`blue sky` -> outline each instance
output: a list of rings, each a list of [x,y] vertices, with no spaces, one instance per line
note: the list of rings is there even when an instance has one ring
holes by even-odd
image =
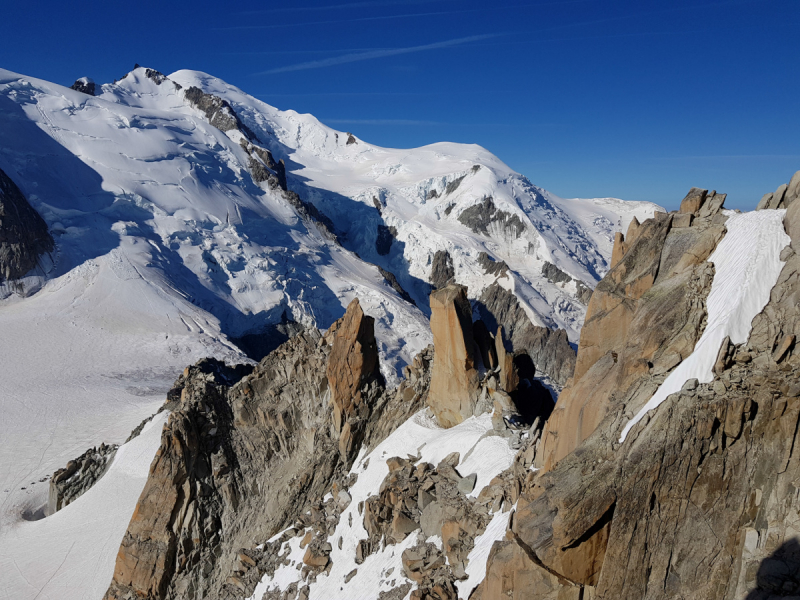
[[[564,197],[610,196],[654,201],[673,209],[692,185],[729,193],[728,207],[748,209],[800,168],[800,2],[796,0],[675,0],[670,2],[577,0],[500,0],[492,3],[463,0],[308,1],[276,3],[164,2],[9,2],[3,8],[0,66],[67,85],[84,74],[104,83],[124,75],[136,62],[168,73],[185,67],[209,72],[277,107],[312,113],[326,123],[378,145],[407,148],[445,140],[481,144],[538,185]]]

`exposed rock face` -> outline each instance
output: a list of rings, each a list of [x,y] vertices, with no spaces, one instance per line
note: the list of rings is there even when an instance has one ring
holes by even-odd
[[[141,598],[196,597],[207,585],[199,576],[203,569],[210,571],[215,561],[214,548],[219,545],[226,508],[238,506],[238,485],[230,468],[236,456],[226,435],[232,424],[231,409],[225,398],[226,380],[233,374],[218,362],[207,360],[188,368],[178,383],[181,387],[181,406],[171,414],[162,434],[162,443],[151,466],[150,474],[118,553],[113,579],[105,598]]]
[[[169,80],[164,74],[154,69],[146,68],[145,71],[145,76],[150,79],[156,83],[156,85],[160,85],[164,82]],[[174,84],[179,90],[180,88],[179,84]]]
[[[709,265],[704,262],[721,237],[717,214],[703,211],[718,195],[708,196],[692,208],[692,226],[670,229],[663,238],[660,256],[655,256],[653,239],[664,227],[665,217],[645,222],[616,268],[626,268],[624,273],[609,272],[595,296],[605,307],[614,306],[614,295],[633,306],[634,315],[628,321],[627,345],[583,369],[584,340],[582,336],[575,382],[563,392],[539,450],[548,471],[516,476],[522,491],[505,541],[494,545],[485,579],[475,598],[504,598],[510,583],[525,577],[527,598],[563,598],[579,592],[578,598],[686,598],[763,600],[800,594],[800,556],[794,524],[800,514],[800,502],[794,486],[800,472],[800,459],[795,451],[800,420],[800,358],[793,344],[800,331],[800,258],[791,247],[781,253],[785,264],[764,311],[754,318],[749,341],[737,347],[724,340],[714,367],[715,379],[707,385],[691,380],[635,426],[621,446],[618,441],[625,423],[638,411],[693,344],[702,329]],[[573,450],[552,462],[552,430],[561,438],[583,425],[597,396],[609,407]],[[571,402],[584,408],[555,429],[556,413],[569,411]],[[595,383],[578,395],[575,390],[587,381]],[[616,385],[607,389],[602,383],[610,378]],[[651,278],[653,283],[639,296],[640,291]]]
[[[442,288],[453,281],[455,274],[451,256],[447,250],[437,250],[433,257],[431,273],[429,279],[430,283],[437,289]]]
[[[594,430],[609,412],[615,397],[628,394],[652,374],[665,374],[691,353],[705,326],[705,299],[710,289],[714,269],[706,260],[724,234],[724,226],[699,218],[691,228],[671,229],[672,215],[658,213],[655,219],[648,220],[639,227],[626,253],[597,286],[590,302],[581,336],[573,379],[560,396],[558,405],[545,428],[538,465],[548,469],[574,449]]]
[[[478,254],[478,262],[483,268],[485,273],[491,275],[496,275],[499,277],[505,276],[509,270],[508,265],[503,261],[496,261],[484,251]]]
[[[454,192],[459,187],[461,183],[465,178],[465,175],[457,178],[449,182],[446,186],[445,191],[445,195],[448,195]]]
[[[789,208],[800,195],[800,171],[797,171],[788,184],[783,184],[773,193],[764,195],[755,210]]]
[[[214,95],[206,93],[196,87],[190,87],[184,92],[184,96],[188,102],[203,112],[211,125],[223,131],[238,130],[242,132],[247,138],[251,140],[255,139],[254,134],[242,123],[229,103],[224,99]]]
[[[330,401],[333,408],[333,423],[334,435],[338,437],[340,452],[345,462],[349,462],[354,458],[353,451],[359,449],[364,433],[364,428],[371,411],[367,398],[362,392],[365,387],[375,382],[383,383],[379,368],[377,344],[374,335],[374,318],[364,315],[357,298],[350,303],[344,317],[333,325],[333,346],[327,367],[327,377],[331,393]]]
[[[29,203],[16,185],[4,172],[0,169],[0,281],[19,279],[38,265],[42,254],[50,252],[54,249],[54,241],[48,230],[47,224]]]
[[[312,222],[322,234],[332,241],[340,243],[333,223],[329,217],[317,209],[315,205],[300,198],[298,194],[292,191],[287,191],[284,196],[290,204],[296,209],[301,218],[308,222]]]
[[[592,290],[583,281],[576,280],[553,264],[546,261],[543,266],[542,273],[550,282],[555,284],[564,283],[575,281],[578,299],[585,304],[588,304],[592,294]],[[633,222],[638,223],[634,217]]]
[[[530,356],[539,371],[548,375],[560,385],[564,385],[572,375],[576,357],[564,330],[554,330],[533,325],[514,294],[494,282],[484,290],[478,302],[478,310],[482,319],[493,332],[498,326],[502,326],[515,349],[524,349]]]
[[[495,542],[486,562],[493,567],[488,570],[484,580],[470,597],[470,600],[527,600],[531,599],[542,600],[584,600],[584,588],[573,584],[537,565],[527,553],[521,544],[514,540],[510,541]]]
[[[49,497],[46,513],[49,516],[60,510],[75,500],[95,484],[104,474],[105,474],[119,446],[102,444],[98,447],[89,449],[79,457],[68,462],[65,468],[57,470],[53,475],[50,481]]]
[[[387,390],[377,398],[372,410],[370,421],[366,426],[364,444],[369,452],[373,449],[397,428],[413,415],[425,407],[429,391],[434,352],[433,346],[428,346],[415,357],[411,365],[406,366],[403,373],[405,377],[397,387],[391,391]]]
[[[555,470],[523,489],[513,528],[514,535],[546,568],[577,583],[594,586],[595,598],[745,598],[769,598],[798,592],[793,523],[800,509],[792,483],[800,472],[800,463],[792,448],[796,442],[800,398],[791,395],[799,392],[792,358],[783,370],[760,369],[751,362],[737,364],[712,383],[671,396],[617,452],[611,450],[622,421],[611,415],[579,449],[562,460]],[[768,353],[754,353],[770,361]]]
[[[250,595],[263,574],[279,566],[269,548],[253,549],[253,539],[264,540],[286,527],[308,537],[303,569],[313,577],[329,564],[330,545],[326,540],[332,533],[341,511],[349,501],[346,459],[359,451],[362,441],[374,446],[426,403],[433,349],[424,350],[406,370],[406,380],[392,392],[383,392],[371,318],[364,315],[356,300],[324,336],[314,329],[303,331],[271,353],[248,375],[249,368],[230,368],[214,360],[204,360],[184,372],[168,395],[168,406],[175,408],[162,434],[162,444],[118,555],[114,579],[105,597],[122,599],[239,598]],[[332,489],[335,499],[322,499]]]
[[[393,242],[397,234],[397,230],[395,227],[379,224],[377,229],[376,250],[378,254],[384,256],[389,254]]]
[[[505,236],[515,239],[520,237],[525,229],[525,225],[517,215],[497,209],[491,196],[487,196],[478,204],[468,207],[459,214],[458,220],[475,233],[489,235],[489,227],[497,227]],[[450,185],[448,183],[448,194]]]
[[[74,82],[72,86],[69,87],[74,90],[91,96],[95,96],[96,86],[94,81],[87,77],[82,77]]]
[[[378,266],[377,268],[387,283],[406,301],[412,304],[416,305],[413,299],[403,287],[402,287],[394,274]]]
[[[434,362],[428,403],[440,424],[445,427],[451,427],[472,416],[477,399],[478,375],[474,353],[474,343],[472,329],[472,310],[466,294],[466,288],[456,284],[452,284],[433,292],[430,297],[431,313],[431,325],[436,353]]]

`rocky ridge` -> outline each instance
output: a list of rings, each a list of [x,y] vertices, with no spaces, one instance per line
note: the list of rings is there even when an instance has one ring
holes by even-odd
[[[471,598],[714,598],[758,600],[797,595],[799,565],[794,525],[799,505],[792,487],[800,465],[793,450],[797,433],[798,359],[793,348],[800,324],[798,306],[797,210],[786,213],[783,225],[793,242],[781,253],[782,271],[764,310],[754,318],[748,341],[737,346],[724,339],[715,364],[713,381],[702,385],[694,378],[638,423],[620,446],[620,431],[670,373],[691,351],[705,326],[705,301],[714,270],[705,260],[724,235],[723,195],[692,189],[678,211],[631,227],[617,242],[625,244],[608,276],[597,286],[581,339],[575,373],[545,429],[535,462],[542,468],[519,479],[521,494],[506,536],[491,552],[486,578]]]
[[[90,488],[104,475],[111,463],[118,448],[115,444],[108,445],[104,443],[99,446],[88,450],[79,457],[74,460],[69,461],[65,467],[56,471],[50,479],[50,485],[48,503],[45,514],[49,516],[60,510],[75,500]]]
[[[0,282],[17,280],[39,265],[41,256],[54,250],[54,241],[48,230],[47,224],[29,203],[12,179],[0,169]]]
[[[552,409],[551,395],[534,381],[535,368],[526,354],[507,352],[500,329],[497,342],[480,321],[474,324],[463,286],[450,285],[432,294],[432,302],[441,301],[443,314],[434,318],[438,355],[427,349],[406,370],[406,379],[394,390],[386,390],[380,372],[372,318],[365,315],[356,299],[324,335],[313,329],[304,330],[263,359],[256,368],[230,367],[209,358],[186,370],[167,397],[171,413],[147,482],[120,549],[107,599],[233,597],[251,593],[260,579],[280,568],[283,546],[292,539],[302,537],[302,581],[312,585],[316,576],[330,568],[331,536],[350,498],[348,491],[358,475],[347,473],[361,448],[373,448],[427,403],[445,427],[491,411],[492,434],[523,450],[529,466],[543,421]],[[417,584],[416,598],[439,592],[455,599],[455,582],[466,579],[466,558],[496,510],[509,508],[511,478],[499,479],[471,498],[477,475],[457,472],[458,453],[436,465],[398,457],[389,461],[390,471],[377,496],[365,500],[362,513],[368,537],[360,542],[355,556],[362,562],[380,546],[399,543],[416,530],[440,536],[445,546],[435,551],[422,544],[403,554],[408,578]],[[463,382],[472,400],[465,406],[441,384],[451,377]],[[466,367],[478,355],[483,374]],[[540,410],[532,425],[525,418]],[[251,540],[271,540],[256,547]]]

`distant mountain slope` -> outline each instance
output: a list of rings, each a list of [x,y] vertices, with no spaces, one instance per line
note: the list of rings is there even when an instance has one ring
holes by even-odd
[[[46,502],[47,484],[37,482],[99,441],[118,442],[158,405],[179,370],[208,354],[231,362],[248,360],[234,340],[262,334],[283,340],[287,321],[327,328],[355,296],[374,318],[384,375],[391,385],[398,373],[429,341],[427,294],[436,252],[447,251],[457,280],[469,285],[472,299],[495,280],[514,292],[534,324],[565,328],[574,343],[585,311],[576,283],[554,283],[541,274],[546,262],[591,288],[608,267],[612,233],[634,214],[642,221],[658,207],[648,203],[563,200],[536,187],[478,145],[439,144],[411,150],[383,149],[322,125],[312,116],[277,110],[206,74],[183,70],[167,77],[149,69],[137,68],[118,82],[95,87],[93,95],[0,69],[0,166],[47,223],[56,244],[49,272],[29,272],[0,303],[0,360],[6,366],[0,385],[4,418],[0,426],[0,528],[34,513]],[[488,273],[481,252],[509,268]]]

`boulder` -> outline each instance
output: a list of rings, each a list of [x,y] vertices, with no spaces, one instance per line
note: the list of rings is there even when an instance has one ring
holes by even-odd
[[[428,403],[440,424],[444,427],[451,427],[460,423],[472,415],[477,401],[478,377],[474,353],[474,340],[472,330],[472,310],[466,295],[466,288],[456,284],[451,284],[439,290],[434,291],[430,296],[431,316],[431,327],[433,335],[435,352]]]
[[[680,206],[679,213],[697,214],[706,200],[708,190],[693,187],[681,202]]]

